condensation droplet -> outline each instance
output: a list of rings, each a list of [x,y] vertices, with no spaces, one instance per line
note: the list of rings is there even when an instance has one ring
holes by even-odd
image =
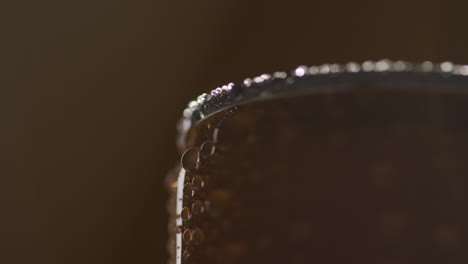
[[[196,200],[192,205],[192,210],[193,214],[198,215],[202,214],[204,210],[204,208],[203,204],[200,200]]]
[[[211,140],[207,140],[209,141],[205,141],[201,146],[200,151],[200,156],[204,161],[215,153],[215,142]]]
[[[183,190],[184,196],[189,197],[191,197],[193,194],[193,187],[191,183],[186,183],[184,186]]]
[[[183,258],[186,262],[187,261],[189,260],[191,256],[191,252],[190,251],[186,249],[187,250],[184,250],[183,254]]]
[[[359,72],[360,70],[361,69],[359,64],[355,62],[348,62],[350,63],[346,64],[346,70],[350,72]]]
[[[191,216],[191,213],[190,208],[186,207],[184,207],[181,212],[181,216],[183,221],[187,221],[190,220]]]
[[[198,175],[194,177],[192,181],[192,185],[195,190],[199,190],[203,188],[204,184],[203,178],[199,175]]]
[[[186,229],[183,233],[183,239],[185,243],[190,243],[192,238],[192,231],[190,229]]]
[[[303,76],[309,71],[306,70],[308,70],[306,66],[300,66],[294,70],[293,74],[298,77],[302,77]]]
[[[443,72],[449,72],[453,70],[454,66],[452,62],[447,62],[449,61],[441,63],[440,67]]]
[[[362,70],[366,72],[370,72],[375,70],[375,66],[373,62],[371,61],[365,61],[362,65]]]
[[[182,156],[181,162],[182,166],[186,171],[190,172],[194,172],[198,167],[199,159],[199,155],[200,149],[198,148],[191,148],[187,150],[186,150]]]
[[[428,61],[424,61],[421,65],[421,67],[422,71],[427,72],[433,71],[434,67],[432,62]]]
[[[191,240],[194,244],[199,245],[204,241],[205,237],[205,235],[202,229],[198,228],[195,228],[193,232],[191,234]]]

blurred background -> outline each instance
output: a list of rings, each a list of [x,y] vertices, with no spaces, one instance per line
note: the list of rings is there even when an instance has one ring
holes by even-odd
[[[386,58],[417,61],[428,60],[468,63],[468,42],[466,16],[467,4],[461,1],[396,0],[392,1],[255,1],[251,0],[197,1],[104,1],[15,0],[0,2],[0,136],[0,263],[93,264],[164,263],[166,258],[166,193],[163,184],[165,174],[179,160],[175,148],[175,124],[187,102],[200,94],[228,82],[280,70],[289,70],[296,66]]]

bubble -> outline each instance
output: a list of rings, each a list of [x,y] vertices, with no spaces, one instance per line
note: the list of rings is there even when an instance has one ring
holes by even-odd
[[[195,228],[193,232],[191,234],[191,240],[194,244],[199,245],[204,241],[205,237],[205,235],[202,229],[198,228]]]
[[[198,148],[191,148],[187,150],[186,150],[182,156],[181,160],[182,166],[186,171],[191,172],[195,171],[198,167],[199,159],[199,155],[200,149]]]
[[[215,153],[215,142],[211,140],[207,140],[209,141],[206,141],[201,145],[200,156],[203,160],[205,160],[211,156]]]
[[[452,62],[447,62],[449,61],[441,63],[440,67],[443,72],[448,72],[452,71],[454,66]]]
[[[191,252],[190,251],[186,249],[187,250],[184,250],[183,254],[183,258],[185,261],[189,261],[191,256]]]
[[[199,190],[203,188],[204,184],[203,178],[200,176],[198,175],[194,177],[192,181],[193,188],[196,190]]]
[[[189,197],[191,197],[193,194],[193,187],[191,183],[186,183],[184,186],[183,190],[184,196]]]
[[[188,207],[184,207],[181,212],[181,216],[183,221],[187,221],[190,220],[191,216],[191,212],[189,208]]]
[[[196,200],[192,205],[192,210],[193,214],[198,215],[202,214],[204,210],[204,208],[203,204],[200,200]]]
[[[192,238],[192,231],[190,229],[186,229],[183,233],[183,241],[187,243],[190,243]]]
[[[350,72],[359,72],[360,70],[361,69],[359,64],[355,62],[351,62],[346,65],[346,70]]]
[[[308,72],[308,68],[305,66],[300,66],[294,70],[293,74],[298,77],[302,77],[303,76]]]

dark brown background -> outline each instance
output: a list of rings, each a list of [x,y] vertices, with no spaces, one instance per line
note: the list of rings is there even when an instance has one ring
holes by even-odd
[[[186,103],[200,93],[231,81],[236,81],[262,73],[290,69],[296,65],[385,58],[415,60],[451,60],[458,63],[468,63],[466,4],[446,1],[408,0],[386,1],[307,1],[300,2],[235,0],[219,1],[151,1],[147,0],[121,1],[26,1],[2,1],[0,5],[0,118],[1,123],[0,216],[0,263],[58,263],[163,263],[165,256],[166,225],[164,175],[177,159],[174,142],[176,121]]]

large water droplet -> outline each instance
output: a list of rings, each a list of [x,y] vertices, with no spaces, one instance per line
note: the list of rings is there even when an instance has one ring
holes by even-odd
[[[191,183],[186,183],[184,186],[183,190],[184,196],[189,197],[191,197],[193,194],[193,187]]]
[[[190,220],[191,216],[191,212],[189,208],[188,207],[184,207],[182,210],[181,215],[183,221],[187,221]]]
[[[183,239],[185,243],[190,243],[192,238],[192,231],[190,229],[186,229],[183,233]]]
[[[198,168],[199,162],[199,155],[200,149],[198,148],[191,148],[187,150],[186,150],[182,156],[181,161],[182,166],[185,170],[189,172],[193,172]]]
[[[203,203],[199,200],[196,200],[192,205],[192,212],[197,215],[199,215],[203,213],[204,209]]]
[[[192,240],[194,244],[199,245],[204,241],[205,237],[205,235],[202,229],[198,228],[197,228],[192,232],[192,236],[191,240]]]
[[[205,160],[211,156],[215,153],[215,142],[211,140],[207,140],[209,141],[205,141],[201,146],[200,151],[200,155],[203,160]]]
[[[196,190],[199,190],[203,188],[204,184],[203,178],[199,175],[198,175],[194,177],[192,181],[193,188]]]
[[[183,258],[185,261],[189,261],[189,260],[191,256],[191,252],[190,251],[186,249],[187,250],[184,250],[183,254]]]

